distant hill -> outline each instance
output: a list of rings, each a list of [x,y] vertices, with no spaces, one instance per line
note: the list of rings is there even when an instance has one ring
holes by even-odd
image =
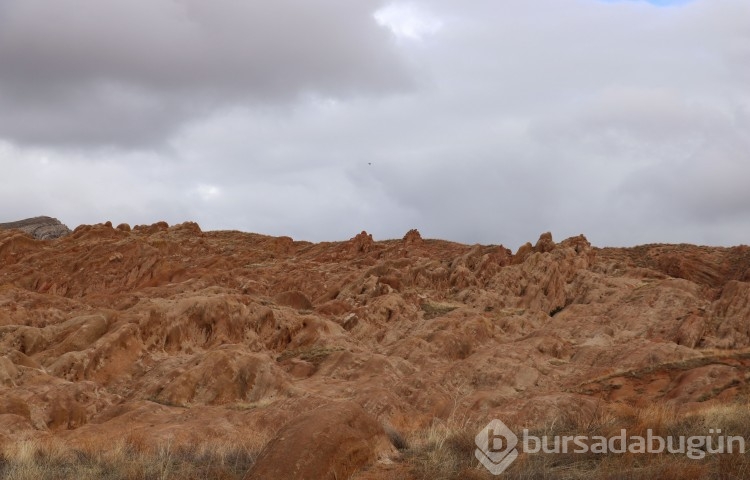
[[[29,234],[38,239],[45,240],[59,238],[67,235],[72,232],[68,227],[55,218],[44,216],[37,217],[6,223],[0,223],[0,230],[17,229]]]

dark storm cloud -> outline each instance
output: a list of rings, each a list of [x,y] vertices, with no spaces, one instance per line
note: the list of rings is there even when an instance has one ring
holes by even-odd
[[[372,12],[380,5],[377,1],[328,0],[309,2],[286,0],[242,2],[233,1],[165,0],[1,0],[0,5],[0,138],[23,144],[75,144],[150,145],[164,140],[186,121],[237,102],[275,105],[293,102],[299,95],[310,92],[338,97],[373,94],[406,88],[409,79],[385,32],[372,21]]]

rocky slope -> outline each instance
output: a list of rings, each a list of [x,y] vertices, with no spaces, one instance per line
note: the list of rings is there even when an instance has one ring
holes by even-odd
[[[688,245],[647,245],[624,249],[595,248],[582,235],[556,243],[548,233],[514,253],[499,245],[466,245],[422,238],[415,229],[398,240],[376,241],[364,231],[345,242],[319,244],[233,231],[204,232],[195,224],[112,227],[109,223],[76,228],[70,235],[47,243],[15,230],[0,231],[0,445],[25,438],[56,437],[71,445],[102,445],[117,439],[150,443],[234,442],[267,446],[254,468],[253,478],[279,478],[313,472],[321,478],[344,478],[364,467],[397,458],[392,434],[428,427],[434,420],[461,417],[483,423],[493,418],[532,424],[570,412],[592,412],[604,404],[674,404],[680,409],[747,398],[750,360],[750,247],[717,248]],[[299,454],[294,462],[283,462],[290,448]]]

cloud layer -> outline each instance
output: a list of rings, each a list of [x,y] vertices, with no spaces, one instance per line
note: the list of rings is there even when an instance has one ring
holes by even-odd
[[[549,229],[559,238],[584,232],[595,244],[622,245],[647,242],[748,243],[750,229],[750,95],[746,87],[750,82],[750,6],[741,0],[699,0],[665,9],[645,2],[600,2],[595,0],[350,2],[343,0],[291,2],[60,0],[0,0],[0,218],[53,214],[72,225],[106,220],[140,222],[196,220],[206,228],[233,228],[314,240],[346,239],[365,228],[379,238],[398,237],[415,226],[425,235],[467,242],[502,243],[513,248]]]
[[[49,2],[42,0],[3,0],[0,10],[0,128],[11,140],[32,144],[107,144],[126,147],[159,144],[190,118],[199,118],[215,109],[235,104],[276,105],[292,102],[307,90],[325,95],[342,96],[383,92],[406,87],[408,79],[393,48],[389,48],[387,35],[372,20],[372,11],[379,3],[370,1],[323,0],[314,2],[283,0],[254,2],[181,0],[64,0]]]

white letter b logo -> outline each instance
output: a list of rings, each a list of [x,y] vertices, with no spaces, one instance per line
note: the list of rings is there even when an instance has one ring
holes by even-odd
[[[518,440],[516,436],[504,423],[499,420],[493,420],[476,436],[475,441],[478,448],[475,451],[476,458],[494,475],[500,475],[517,457],[519,452],[515,449]]]

